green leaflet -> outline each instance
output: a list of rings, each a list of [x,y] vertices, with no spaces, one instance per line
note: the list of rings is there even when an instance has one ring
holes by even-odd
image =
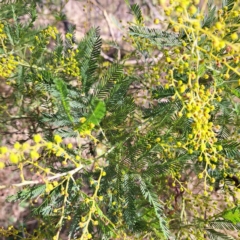
[[[138,24],[142,24],[143,22],[143,16],[141,10],[141,9],[138,4],[134,4],[130,6],[131,12],[133,13],[136,20]]]
[[[225,213],[224,213],[222,217],[227,220],[229,220],[233,223],[235,224],[240,223],[240,210],[238,207],[237,209],[233,209],[229,210]]]
[[[239,88],[232,89],[232,88],[227,87],[228,90],[237,97],[240,98],[240,93]]]
[[[73,117],[71,115],[71,111],[68,99],[67,100],[68,96],[68,92],[66,84],[63,80],[59,79],[54,79],[55,84],[57,89],[59,93],[60,98],[65,112],[68,117],[68,118],[73,124]]]
[[[96,99],[93,99],[91,103],[91,110],[90,115],[86,117],[87,121],[83,123],[76,126],[75,129],[81,132],[87,129],[89,129],[89,124],[93,123],[95,125],[99,125],[99,124],[104,116],[105,116],[106,111],[106,107],[104,102],[100,100]]]
[[[87,121],[96,125],[98,125],[102,119],[105,115],[106,109],[105,103],[102,101],[97,99],[92,101],[92,105],[95,106],[91,109],[93,110],[91,115],[89,116]]]

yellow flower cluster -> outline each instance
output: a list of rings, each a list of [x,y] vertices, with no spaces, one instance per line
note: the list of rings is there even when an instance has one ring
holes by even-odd
[[[80,76],[80,70],[78,66],[78,62],[76,58],[76,54],[79,52],[78,49],[74,50],[75,49],[69,49],[68,52],[68,56],[64,58],[60,61],[60,66],[63,70],[64,73],[66,73],[71,76],[76,77]],[[57,60],[54,61],[57,62]]]
[[[10,56],[2,57],[0,55],[0,77],[7,78],[11,76],[11,75],[15,70],[18,64],[18,63],[15,59],[13,55],[8,55]]]
[[[200,85],[196,82],[194,85],[186,95],[185,104],[184,108],[186,109],[186,117],[193,119],[192,126],[192,133],[189,134],[188,139],[188,146],[194,147],[194,150],[200,150],[202,156],[203,154],[207,163],[210,163],[210,160],[208,158],[209,152],[213,153],[212,158],[216,152],[216,147],[213,145],[218,141],[213,130],[213,124],[210,120],[210,111],[214,111],[215,107],[210,103],[214,100],[215,93],[209,89],[205,89],[205,85]],[[210,159],[213,160],[213,158]]]
[[[22,163],[26,163],[30,164],[39,169],[47,174],[50,172],[50,169],[44,167],[44,162],[41,166],[38,162],[38,160],[40,157],[39,151],[43,148],[57,156],[64,158],[63,163],[61,164],[66,165],[68,160],[72,162],[76,167],[80,167],[80,163],[79,162],[81,158],[78,156],[75,158],[69,155],[59,144],[63,141],[62,140],[61,136],[57,135],[54,136],[54,142],[56,143],[51,142],[47,142],[43,140],[40,134],[36,134],[38,135],[34,135],[33,139],[35,143],[35,144],[31,145],[28,143],[21,144],[18,142],[15,143],[13,149],[10,149],[3,145],[0,149],[0,159],[9,159],[9,163],[17,165]],[[5,167],[5,163],[4,161],[0,161],[0,169],[4,168]],[[70,149],[73,147],[72,144],[68,144],[66,148]]]
[[[218,21],[209,28],[207,27],[202,28],[203,22],[204,17],[200,10],[198,12],[197,5],[199,4],[199,0],[170,1],[170,4],[166,4],[166,1],[163,0],[159,2],[163,6],[166,16],[169,16],[169,22],[172,26],[174,32],[178,32],[183,31],[191,38],[195,38],[195,34],[198,30],[202,34],[208,37],[209,40],[211,40],[213,49],[218,52],[224,48],[228,46],[233,46],[231,41],[237,41],[239,37],[237,32],[229,33],[231,29],[227,26],[235,23],[240,13],[240,11],[235,5],[234,10],[226,11],[226,9],[222,9],[218,11]]]
[[[55,40],[56,38],[56,34],[57,36],[58,31],[56,27],[55,27],[50,26],[45,29],[41,31],[39,35],[35,36],[35,41],[36,39],[37,43],[49,44],[49,39],[52,38]],[[31,47],[30,50],[32,51],[34,48]]]
[[[56,35],[58,32],[57,28],[55,27],[50,26],[48,27],[47,28],[43,30],[43,35],[46,37],[53,37],[51,38],[56,39]]]
[[[4,24],[0,22],[0,41],[4,41],[2,40],[6,39],[7,36],[6,35],[4,32]]]
[[[222,153],[223,147],[218,141],[217,135],[221,127],[212,122],[211,116],[214,112],[218,102],[222,102],[222,93],[221,82],[227,81],[236,82],[239,80],[231,79],[233,73],[240,77],[238,65],[239,61],[239,48],[238,44],[239,38],[239,34],[236,29],[240,25],[235,23],[240,13],[239,6],[235,4],[232,10],[222,9],[216,12],[217,16],[216,21],[212,25],[203,27],[204,21],[204,15],[196,8],[200,0],[185,0],[169,1],[161,0],[160,3],[163,7],[167,16],[169,16],[168,21],[174,32],[178,32],[183,31],[186,35],[186,42],[182,41],[182,45],[164,53],[165,57],[165,62],[169,64],[163,71],[167,72],[165,88],[173,87],[176,93],[172,98],[173,100],[178,98],[181,101],[183,108],[177,112],[179,118],[186,116],[191,124],[191,132],[189,132],[186,142],[178,142],[174,143],[174,148],[183,148],[191,154],[197,155],[196,159],[204,167],[203,171],[198,174],[198,178],[204,180],[204,196],[208,196],[208,191],[213,191],[213,186],[207,186],[207,182],[212,185],[216,180],[209,173],[209,168],[213,170],[217,167],[222,170],[225,178],[227,175],[229,164],[234,161],[228,158]],[[219,72],[210,77],[206,69],[210,68],[215,65]],[[171,146],[165,146],[163,145],[171,153]],[[232,25],[237,27],[233,30]]]

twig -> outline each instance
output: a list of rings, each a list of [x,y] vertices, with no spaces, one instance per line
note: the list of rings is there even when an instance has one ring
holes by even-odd
[[[153,61],[156,63],[162,58],[163,54],[161,53],[160,52],[157,58],[150,58],[145,61],[145,62],[149,63]],[[142,60],[129,60],[127,61],[123,62],[125,66],[131,65],[135,65],[141,61]],[[116,61],[114,59],[110,57],[102,51],[101,52],[101,56],[105,59],[111,62],[112,62]]]
[[[113,41],[116,42],[116,41],[113,30],[111,24],[111,22],[109,18],[108,14],[104,8],[102,8],[102,7],[99,3],[94,0],[93,0],[90,2],[101,10],[106,20],[109,30],[111,36]],[[121,57],[121,53],[119,48],[118,50],[118,61],[119,61]]]
[[[39,180],[35,180],[33,181],[25,181],[21,183],[12,184],[8,185],[0,185],[0,189],[4,189],[12,187],[12,188],[17,187],[22,187],[27,185],[38,184],[41,182]],[[46,178],[47,181],[51,181],[58,178],[65,176],[69,174],[70,175],[72,175],[76,173],[82,169],[83,167],[83,165],[79,167],[64,173],[60,173],[55,175],[51,177]]]
[[[162,14],[161,16],[155,6],[152,6],[154,5],[150,2],[152,1],[146,1],[145,4],[147,4],[149,7],[151,11],[151,13],[152,11],[155,16],[156,17],[160,19],[162,22],[164,19],[163,15]]]

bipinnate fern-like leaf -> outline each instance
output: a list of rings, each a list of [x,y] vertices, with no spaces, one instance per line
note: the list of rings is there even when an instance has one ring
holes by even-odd
[[[98,59],[100,55],[101,48],[102,42],[99,32],[99,28],[92,28],[86,35],[84,39],[79,43],[78,48],[79,52],[78,57],[80,61],[80,72],[82,79],[82,88],[84,93],[87,94],[89,90],[92,85],[96,80],[97,76],[96,75],[96,71],[98,67]]]
[[[122,79],[123,73],[123,66],[119,64],[114,64],[109,67],[104,75],[96,86],[96,97],[100,99],[105,99],[105,100],[111,97],[112,94],[118,90],[119,84]]]
[[[56,88],[58,91],[61,101],[63,108],[69,120],[73,123],[73,121],[74,121],[72,116],[71,115],[71,111],[69,103],[68,95],[68,91],[66,83],[61,79],[54,79],[54,81]]]
[[[240,228],[240,222],[235,224],[230,220],[224,219],[217,219],[219,220],[214,220],[210,222],[209,221],[209,226],[210,226],[214,229],[229,230],[233,230],[231,231],[238,230],[239,232]],[[236,213],[239,214],[239,212]]]
[[[221,232],[219,232],[213,229],[207,229],[209,228],[205,229],[206,232],[208,237],[209,237],[210,240],[236,240],[236,239],[232,237]]]
[[[222,3],[222,7],[224,7],[222,8],[227,7],[227,11],[230,12],[233,8],[235,4],[236,2],[237,4],[237,0],[223,0]]]
[[[139,5],[138,4],[134,4],[130,6],[130,9],[133,14],[135,18],[137,23],[140,24],[144,23],[143,22],[143,17],[141,9]]]
[[[152,29],[145,27],[135,26],[131,26],[129,29],[129,34],[134,37],[139,37],[147,39],[153,44],[156,45],[161,48],[164,47],[171,46],[175,46],[180,44],[177,35],[164,31],[162,31],[158,29]]]
[[[206,16],[204,17],[202,27],[209,27],[213,25],[216,19],[215,13],[216,15],[216,9],[217,9],[215,5],[213,5],[213,1],[209,1],[208,4],[208,12]]]
[[[11,202],[14,201],[14,202],[18,200],[25,201],[32,199],[34,199],[45,192],[46,186],[47,185],[43,184],[41,185],[36,185],[30,188],[26,188],[20,191],[15,194],[8,197],[7,200],[7,201]]]
[[[170,234],[165,217],[165,216],[163,212],[163,207],[160,203],[158,198],[156,194],[149,190],[145,182],[144,181],[140,176],[139,178],[140,184],[140,188],[142,193],[144,197],[153,207],[156,215],[159,221],[159,225],[160,229],[164,235],[167,240],[170,235]]]

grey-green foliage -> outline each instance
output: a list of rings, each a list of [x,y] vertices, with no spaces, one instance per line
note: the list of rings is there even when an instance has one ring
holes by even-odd
[[[104,143],[109,151],[103,156],[106,175],[102,180],[99,191],[104,197],[104,203],[98,204],[102,212],[115,224],[119,220],[115,213],[116,209],[111,203],[117,202],[120,207],[123,218],[125,231],[131,236],[143,236],[147,232],[156,239],[168,239],[172,232],[178,231],[184,224],[180,218],[169,223],[170,218],[163,203],[167,196],[163,193],[166,189],[167,182],[173,172],[186,173],[191,167],[192,171],[203,171],[205,166],[196,162],[197,155],[188,153],[185,149],[176,148],[173,155],[166,153],[156,140],[160,135],[162,143],[171,143],[186,140],[192,126],[192,122],[184,116],[179,118],[175,115],[182,107],[182,103],[177,99],[172,98],[175,92],[174,88],[166,89],[160,86],[150,89],[157,104],[146,107],[137,105],[129,91],[130,86],[139,83],[138,74],[142,66],[135,65],[134,73],[129,74],[124,65],[116,61],[105,70],[101,68],[101,61],[100,54],[102,42],[99,28],[92,28],[77,45],[78,52],[77,56],[80,73],[77,80],[62,73],[58,74],[47,68],[45,63],[51,63],[55,57],[58,61],[72,48],[70,40],[63,40],[59,34],[56,40],[56,45],[52,51],[41,49],[36,52],[31,67],[21,66],[16,74],[19,80],[15,86],[15,90],[24,99],[39,98],[42,104],[52,104],[45,112],[38,111],[28,112],[23,109],[21,113],[31,115],[33,123],[41,128],[45,139],[52,140],[54,134],[59,133],[63,138],[74,137],[79,137],[79,132],[83,131],[89,122],[95,125],[92,133],[99,141]],[[88,214],[89,208],[83,201],[93,190],[89,183],[89,179],[97,179],[99,173],[91,170],[91,166],[87,166],[85,170],[75,175],[75,182],[71,180],[68,190],[69,197],[65,207],[65,216],[70,215],[72,219],[69,224],[63,220],[63,226],[69,226],[69,236],[73,239],[78,238],[82,231],[79,226],[80,217]],[[57,207],[61,207],[64,201],[60,186],[45,194],[45,184],[40,184],[23,190],[14,196],[9,198],[10,201],[35,199],[42,194],[43,201],[38,205],[32,208],[32,212],[47,224],[56,225],[60,216],[52,211]],[[213,122],[222,126],[221,131],[217,135],[223,146],[223,151],[226,156],[239,160],[238,143],[225,140],[230,134],[227,120],[234,117],[234,113],[229,114],[231,105],[222,101],[216,108],[222,110],[211,117]],[[151,44],[160,48],[178,46],[182,39],[176,34],[140,26],[131,26],[129,32],[133,38],[148,39]],[[232,239],[217,230],[240,228],[234,221],[230,223],[227,217],[223,223],[218,216],[210,221],[205,223],[198,219],[192,223],[197,229],[202,223],[210,239]],[[76,166],[59,167],[60,163],[65,159],[43,152],[44,156],[39,160],[46,163],[54,173],[61,174],[70,170]],[[96,227],[95,239],[113,238],[111,226],[100,220],[98,227],[89,226],[92,230]],[[129,6],[140,25],[144,20],[139,6],[135,4]],[[14,32],[17,27],[10,24],[8,31],[11,44],[18,43],[18,36]],[[206,19],[204,24],[209,27],[215,20],[213,7]],[[217,169],[213,174],[220,182],[223,178],[223,172]],[[48,240],[54,235],[53,229],[43,229]],[[67,150],[70,156],[79,155],[79,149]],[[33,93],[24,92],[30,82]],[[176,79],[188,79],[185,73],[181,76],[176,76]],[[81,117],[86,117],[85,125],[78,122]],[[34,33],[30,25],[23,31]],[[7,12],[11,17],[12,11],[9,7]],[[84,164],[88,165],[92,160],[85,160]],[[72,81],[77,81],[77,86],[72,86]],[[85,150],[86,146],[78,146],[81,150]],[[48,98],[42,95],[41,91],[47,94]],[[34,10],[31,17],[34,21]],[[62,185],[66,185],[65,180]]]
[[[129,34],[135,37],[139,37],[144,39],[148,39],[152,44],[157,46],[160,48],[172,46],[176,46],[180,44],[178,37],[174,34],[169,32],[158,30],[160,29],[155,29],[144,27],[137,26],[133,26],[129,28]]]

